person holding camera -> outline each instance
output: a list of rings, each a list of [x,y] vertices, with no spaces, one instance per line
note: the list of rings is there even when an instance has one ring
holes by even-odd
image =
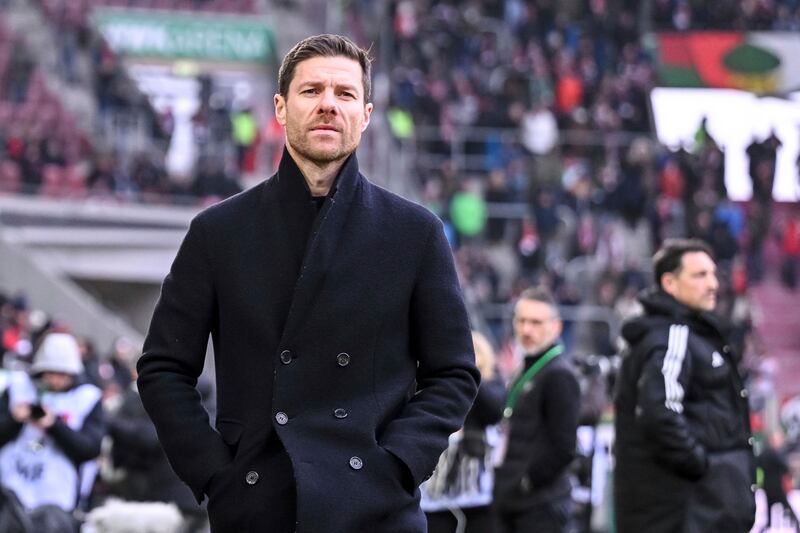
[[[496,355],[488,339],[478,331],[473,331],[472,336],[477,366],[481,375],[481,381],[476,398],[462,428],[450,436],[448,447],[442,455],[432,476],[421,487],[421,507],[425,511],[429,533],[490,533],[494,531],[494,517],[491,506],[494,475],[494,456],[500,438],[497,425],[502,419],[506,393],[505,384],[496,367]]]
[[[44,339],[35,356],[28,375],[17,372],[11,374],[8,388],[0,399],[0,482],[6,499],[6,505],[18,505],[29,515],[46,508],[49,522],[53,524],[54,515],[61,515],[60,522],[68,524],[80,498],[82,465],[98,456],[105,431],[100,388],[80,380],[83,370],[78,343],[72,335],[64,333],[50,333]],[[69,531],[66,526],[60,531]]]

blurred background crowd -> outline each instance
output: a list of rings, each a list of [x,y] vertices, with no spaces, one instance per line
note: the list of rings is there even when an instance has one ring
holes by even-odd
[[[612,416],[607,399],[621,347],[618,334],[621,322],[639,311],[636,295],[651,282],[650,257],[666,237],[698,237],[712,244],[718,263],[721,282],[719,313],[728,323],[748,370],[754,428],[761,432],[784,430],[795,479],[800,480],[800,411],[794,398],[800,382],[800,341],[795,322],[800,255],[800,158],[796,139],[776,130],[748,137],[745,174],[733,176],[725,170],[730,153],[711,117],[693,121],[686,142],[669,145],[658,136],[651,97],[653,90],[666,85],[655,36],[710,33],[787,35],[800,29],[800,2],[793,0],[692,1],[688,0],[417,0],[325,2],[241,0],[0,0],[0,200],[38,200],[49,207],[32,219],[28,207],[0,204],[0,228],[53,227],[170,228],[164,218],[70,219],[61,206],[103,206],[119,213],[142,208],[192,214],[269,176],[282,149],[282,133],[270,110],[277,62],[296,36],[331,30],[344,33],[373,50],[376,115],[360,153],[367,176],[427,206],[444,220],[474,324],[498,348],[500,372],[507,379],[516,368],[509,305],[524,288],[542,285],[554,291],[566,322],[564,341],[587,375],[600,374],[607,393],[595,396],[601,424]],[[113,415],[130,386],[141,337],[100,334],[78,323],[70,308],[53,307],[34,287],[7,273],[0,276],[3,367],[9,371],[26,369],[44,332],[73,332],[79,338],[86,379],[103,389],[103,406]],[[153,14],[226,20],[255,20],[270,29],[264,56],[249,60],[219,56],[209,47],[204,57],[136,51],[134,45],[146,37]],[[106,278],[92,284],[85,273],[76,285],[117,313],[125,314]],[[780,157],[792,147],[793,197],[776,200],[776,173]],[[113,459],[108,447],[108,465],[87,495],[86,510],[102,501],[113,484]],[[142,34],[126,35],[112,17],[142,25]],[[733,178],[745,182],[746,198],[729,193]],[[767,95],[800,106],[800,101],[789,92]],[[127,278],[125,296],[145,281]],[[605,503],[593,497],[594,512],[602,517]],[[153,308],[138,302],[139,314]],[[601,518],[593,528],[605,532]]]

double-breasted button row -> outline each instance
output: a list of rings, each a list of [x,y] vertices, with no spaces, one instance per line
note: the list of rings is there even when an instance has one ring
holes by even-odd
[[[283,350],[280,354],[280,360],[283,364],[287,365],[291,363],[293,359],[293,355],[291,351],[289,350]]]
[[[349,365],[351,358],[351,356],[347,353],[343,352],[338,354],[336,360],[337,360],[337,364],[341,367],[345,367]]]
[[[286,413],[282,412],[278,412],[275,416],[276,422],[280,425],[284,425],[288,423],[289,419],[288,415]]]

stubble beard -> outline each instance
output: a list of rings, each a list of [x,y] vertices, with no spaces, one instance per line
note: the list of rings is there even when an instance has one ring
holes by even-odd
[[[332,146],[319,147],[315,146],[310,140],[308,131],[298,126],[287,127],[287,143],[299,156],[320,167],[328,165],[332,163],[341,161],[350,155],[356,148],[356,142],[348,143],[348,139],[345,132],[340,132],[341,138],[337,144]]]

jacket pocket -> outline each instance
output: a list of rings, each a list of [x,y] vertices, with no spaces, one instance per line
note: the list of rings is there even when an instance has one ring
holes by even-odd
[[[686,531],[692,532],[731,531],[749,531],[755,516],[755,496],[751,488],[755,480],[752,453],[748,450],[733,450],[722,452],[713,452],[709,454],[709,467],[706,474],[694,484],[687,515]]]
[[[219,487],[221,479],[234,463],[243,431],[243,426],[240,422],[233,420],[219,419],[216,424],[217,430],[230,453],[229,462],[224,466],[212,474],[203,491],[210,497],[216,492],[215,489]]]

